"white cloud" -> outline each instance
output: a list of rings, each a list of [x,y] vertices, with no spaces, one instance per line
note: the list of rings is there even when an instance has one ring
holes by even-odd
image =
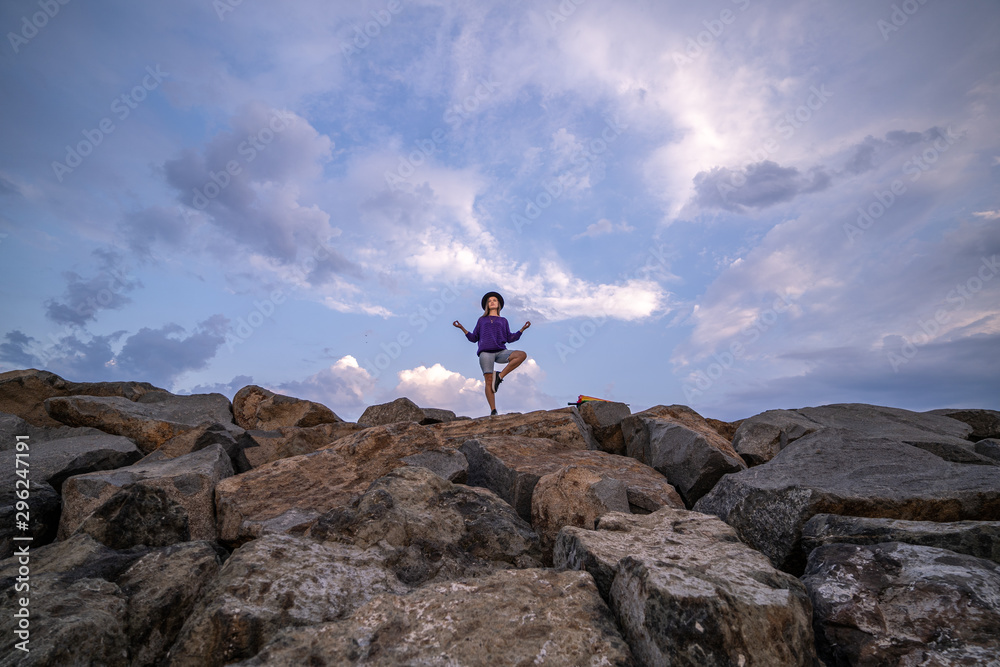
[[[360,367],[356,359],[350,355],[346,355],[330,366],[301,381],[286,382],[269,388],[277,392],[322,403],[343,418],[356,418],[369,403],[376,381],[365,369]]]
[[[990,211],[973,212],[973,215],[977,217],[983,218],[987,220],[995,220],[1000,219],[1000,210],[988,210]]]
[[[572,237],[574,240],[586,237],[596,238],[596,237],[613,233],[616,231],[627,233],[636,229],[624,221],[616,225],[606,218],[602,218],[601,220],[588,226],[585,231]]]

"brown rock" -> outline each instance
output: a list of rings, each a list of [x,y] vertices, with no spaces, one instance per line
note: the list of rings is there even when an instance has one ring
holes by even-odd
[[[81,383],[68,381],[52,373],[35,369],[0,372],[0,412],[15,414],[34,426],[51,427],[60,427],[62,423],[50,417],[44,407],[45,400],[52,397],[80,395],[101,396],[119,396],[133,401],[150,391],[165,391],[148,383],[142,382],[109,382]]]
[[[310,454],[280,459],[223,481],[216,487],[216,506],[218,515],[220,540],[233,544],[239,544],[269,532],[303,531],[322,514],[338,506],[346,506],[352,497],[363,492],[370,483],[401,465],[401,458],[424,451],[440,449],[446,444],[436,432],[411,422],[402,422],[363,430],[338,440],[328,447]]]
[[[283,426],[271,431],[256,430],[246,431],[246,437],[252,440],[252,446],[244,447],[243,454],[251,467],[255,468],[276,460],[310,453],[331,445],[341,438],[346,437],[364,429],[363,425],[347,422],[321,424],[309,427]]]
[[[621,421],[631,414],[629,407],[623,403],[607,401],[586,401],[578,407],[579,415],[590,428],[600,449],[607,452],[620,455],[626,455],[625,444],[621,429]]]
[[[590,430],[575,408],[568,407],[556,410],[538,411],[522,414],[510,414],[472,419],[463,419],[441,424],[434,424],[429,427],[446,439],[454,447],[460,447],[463,442],[472,438],[496,436],[518,436],[550,439],[576,449],[600,449]]]
[[[735,433],[745,420],[738,420],[734,422],[726,422],[711,418],[706,418],[706,421],[711,427],[728,441],[732,443]]]
[[[245,430],[273,430],[283,427],[297,427],[306,428],[329,423],[338,423],[343,421],[329,408],[319,403],[278,394],[255,385],[248,385],[238,391],[233,400],[233,410],[235,422]]]

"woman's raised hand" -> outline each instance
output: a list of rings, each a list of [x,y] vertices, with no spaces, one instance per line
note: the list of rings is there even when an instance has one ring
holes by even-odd
[[[452,324],[454,327],[459,328],[464,328],[457,319]]]
[[[521,331],[523,331],[530,327],[531,325],[530,321],[526,321],[526,322],[521,329]]]

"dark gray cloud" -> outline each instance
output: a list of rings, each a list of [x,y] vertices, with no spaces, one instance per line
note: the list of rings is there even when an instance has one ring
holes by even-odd
[[[115,362],[123,372],[156,384],[170,385],[181,373],[204,368],[215,355],[219,347],[224,344],[229,321],[221,315],[214,315],[206,321],[199,323],[194,332],[186,336],[184,328],[176,324],[168,324],[157,329],[143,328],[127,339]]]
[[[850,149],[849,156],[845,164],[844,170],[848,173],[856,175],[870,171],[887,158],[903,149],[921,142],[935,139],[943,135],[943,130],[935,127],[922,133],[897,130],[887,132],[884,139],[878,139],[870,135]]]
[[[171,249],[183,248],[188,241],[192,226],[189,218],[182,207],[170,208],[157,206],[127,215],[121,226],[122,233],[132,252],[148,256],[153,245],[159,243]]]
[[[695,176],[696,202],[703,207],[721,209],[738,212],[748,209],[760,209],[791,200],[799,195],[825,190],[831,183],[831,176],[821,167],[817,167],[804,174],[794,167],[784,167],[770,160],[748,165],[743,169],[732,169],[725,167],[716,167],[707,172],[700,172]]]
[[[237,392],[248,385],[254,384],[254,380],[252,376],[244,375],[237,375],[229,383],[200,384],[193,387],[188,391],[179,392],[185,394],[219,393],[227,396],[231,401]]]
[[[112,249],[99,249],[92,252],[100,261],[100,271],[95,275],[87,279],[72,271],[64,272],[63,277],[68,281],[64,294],[60,299],[51,299],[46,302],[46,316],[55,323],[62,325],[82,326],[91,321],[95,321],[99,312],[107,309],[114,310],[121,309],[132,301],[126,294],[141,286],[141,282],[129,275],[120,253]]]
[[[28,368],[35,367],[38,363],[38,359],[27,350],[33,342],[38,341],[18,330],[9,331],[5,336],[5,342],[0,343],[0,361],[6,362],[17,368]]]

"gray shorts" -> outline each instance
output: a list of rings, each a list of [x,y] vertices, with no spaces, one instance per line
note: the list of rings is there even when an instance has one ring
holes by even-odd
[[[489,352],[485,351],[479,354],[479,361],[483,374],[492,374],[494,371],[494,363],[499,363],[504,364],[508,363],[512,350],[504,350]]]

